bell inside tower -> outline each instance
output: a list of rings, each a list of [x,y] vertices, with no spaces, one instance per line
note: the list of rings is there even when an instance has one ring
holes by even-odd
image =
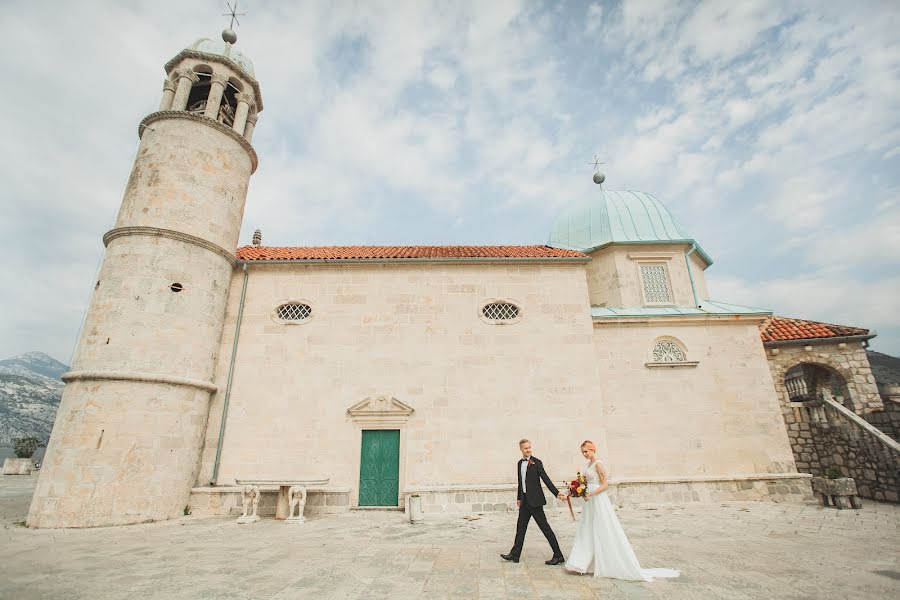
[[[208,100],[211,87],[212,68],[204,66],[198,66],[194,71],[199,80],[191,86],[191,88],[187,104],[187,111],[196,114],[204,114]]]

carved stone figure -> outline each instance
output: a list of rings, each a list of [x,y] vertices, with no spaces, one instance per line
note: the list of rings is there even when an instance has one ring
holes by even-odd
[[[258,511],[258,507],[260,496],[259,487],[255,485],[245,485],[242,489],[242,514],[237,521],[239,524],[255,522],[259,520]],[[252,515],[247,513],[252,510]]]
[[[303,516],[307,495],[307,491],[305,487],[300,485],[292,485],[289,490],[289,513],[286,521],[297,522],[305,522],[305,517]]]

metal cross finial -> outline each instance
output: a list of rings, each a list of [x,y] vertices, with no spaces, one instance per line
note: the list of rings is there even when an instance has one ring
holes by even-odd
[[[230,2],[226,3],[227,7],[230,12],[226,13],[223,13],[223,16],[231,16],[231,21],[229,29],[233,29],[233,26],[236,21],[239,26],[240,24],[237,18],[239,16],[245,16],[247,13],[240,13],[236,12],[238,7],[237,0],[236,0],[233,7],[232,7]]]
[[[605,164],[606,163],[600,161],[598,157],[595,155],[594,159],[591,163],[587,163],[595,168],[595,172],[599,170],[599,165]]]

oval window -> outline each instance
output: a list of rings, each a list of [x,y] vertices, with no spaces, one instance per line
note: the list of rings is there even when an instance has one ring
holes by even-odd
[[[286,321],[303,321],[309,319],[311,316],[312,309],[308,304],[300,303],[287,303],[279,306],[276,311],[276,315],[279,320]]]
[[[510,321],[518,318],[520,310],[518,306],[508,302],[492,302],[483,306],[482,313],[485,318],[494,321]]]

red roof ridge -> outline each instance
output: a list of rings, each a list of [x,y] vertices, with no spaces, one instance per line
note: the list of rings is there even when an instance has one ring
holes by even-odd
[[[589,256],[578,251],[555,248],[544,245],[401,245],[387,246],[365,245],[303,246],[278,247],[274,246],[251,246],[238,247],[237,258],[244,261],[265,260],[345,260],[360,259],[377,260],[481,258],[486,259],[514,259],[543,258],[554,259],[577,258],[589,259]]]
[[[759,325],[760,335],[763,342],[823,339],[840,337],[863,336],[870,334],[868,329],[789,317],[774,315],[765,320]]]

